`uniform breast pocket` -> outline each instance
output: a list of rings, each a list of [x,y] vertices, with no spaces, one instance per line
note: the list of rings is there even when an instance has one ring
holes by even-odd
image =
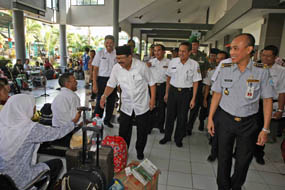
[[[231,79],[225,79],[223,80],[221,85],[223,89],[228,89],[232,87],[233,85],[233,80]]]

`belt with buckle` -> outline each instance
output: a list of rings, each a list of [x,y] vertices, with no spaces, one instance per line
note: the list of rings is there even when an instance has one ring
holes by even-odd
[[[160,86],[165,84],[167,83],[156,83],[156,86]]]
[[[230,118],[237,122],[242,122],[243,120],[243,122],[252,118],[257,115],[255,114],[245,117],[242,117],[234,116],[228,113],[221,108],[219,109],[223,112]]]
[[[183,91],[192,89],[192,87],[190,88],[177,88],[173,86],[170,87],[172,87],[179,92],[182,92]]]

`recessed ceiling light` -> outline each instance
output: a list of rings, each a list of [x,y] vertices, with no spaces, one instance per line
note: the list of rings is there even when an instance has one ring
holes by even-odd
[[[181,23],[181,19],[178,19],[178,23]]]
[[[181,0],[177,0],[177,3],[181,3],[183,1]]]
[[[181,9],[180,8],[177,10],[177,14],[180,14],[181,13]]]

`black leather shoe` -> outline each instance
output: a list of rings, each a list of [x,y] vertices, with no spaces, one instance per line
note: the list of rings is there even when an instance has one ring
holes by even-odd
[[[187,130],[187,135],[190,136],[192,135],[192,130]]]
[[[137,154],[138,161],[139,160],[143,160],[144,158],[144,154]]]
[[[180,148],[183,147],[183,143],[181,142],[176,142],[176,146]]]
[[[204,123],[200,123],[200,125],[198,129],[200,131],[204,131]]]
[[[256,158],[256,162],[261,165],[265,165],[265,160],[262,158]]]
[[[207,159],[207,161],[212,162],[214,162],[216,158],[217,157],[215,157],[211,155],[209,155]]]
[[[109,123],[111,122],[105,121],[104,120],[104,125],[110,128],[113,128],[113,124]]]
[[[165,138],[164,138],[160,140],[159,143],[160,144],[165,144],[169,141],[171,141],[169,139]]]

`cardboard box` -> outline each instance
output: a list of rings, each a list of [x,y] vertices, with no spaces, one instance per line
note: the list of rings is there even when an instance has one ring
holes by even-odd
[[[127,176],[125,170],[123,170],[115,175],[114,179],[119,179],[122,183],[124,186],[125,190],[157,190],[158,188],[158,184],[159,174],[161,173],[159,169],[158,169],[152,178],[153,179],[144,186],[139,180],[137,180],[134,176],[134,175]],[[136,161],[132,161],[127,167],[133,168],[138,166],[140,163]]]

